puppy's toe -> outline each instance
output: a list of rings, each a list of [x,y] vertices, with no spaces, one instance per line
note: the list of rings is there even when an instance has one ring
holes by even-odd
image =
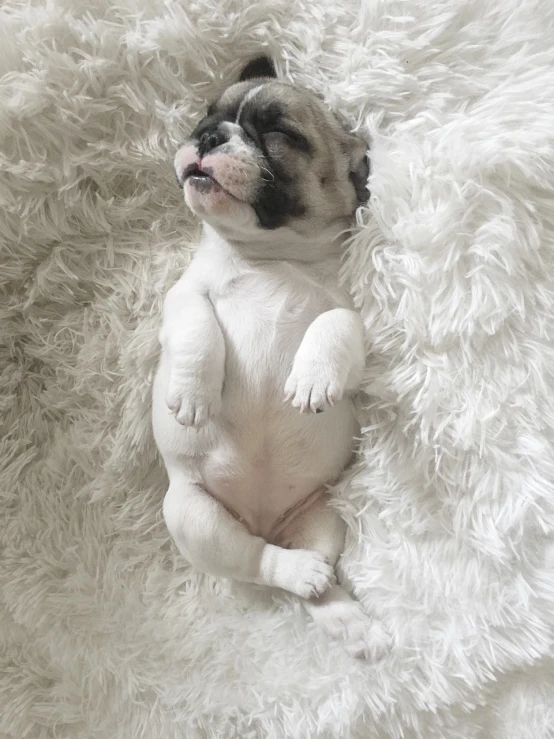
[[[321,553],[309,550],[294,549],[283,551],[281,558],[281,567],[277,577],[279,586],[304,598],[318,598],[332,585],[336,582],[334,568]]]

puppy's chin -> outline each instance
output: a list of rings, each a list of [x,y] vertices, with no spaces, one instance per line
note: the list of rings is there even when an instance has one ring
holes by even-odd
[[[184,184],[184,196],[186,204],[199,218],[223,233],[236,236],[244,232],[250,232],[256,228],[256,216],[253,209],[250,205],[235,198],[213,180],[199,181],[192,176]]]
[[[234,205],[237,201],[216,182],[210,178],[191,177],[184,183],[184,194],[187,205],[198,215],[203,218],[212,214],[216,216],[224,217],[232,211]]]

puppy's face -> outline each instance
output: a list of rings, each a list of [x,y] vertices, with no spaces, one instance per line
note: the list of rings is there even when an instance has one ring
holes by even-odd
[[[190,141],[179,150],[175,158],[175,169],[187,203],[196,214],[219,230],[238,236],[288,227],[299,234],[315,234],[337,222],[344,227],[353,215],[357,206],[368,198],[366,187],[368,168],[365,143],[344,130],[335,117],[313,93],[273,79],[269,60],[257,60],[247,67],[240,81],[228,88],[218,100],[209,107],[206,115],[192,133]]]

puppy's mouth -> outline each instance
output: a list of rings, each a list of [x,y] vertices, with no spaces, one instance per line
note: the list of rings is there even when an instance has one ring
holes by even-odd
[[[205,188],[215,185],[219,186],[219,184],[213,175],[213,169],[209,167],[202,168],[199,163],[195,162],[187,166],[183,174],[183,181],[190,180],[195,185]]]
[[[202,167],[197,161],[187,166],[183,174],[183,182],[189,181],[198,191],[206,193],[213,191],[222,191],[230,197],[235,197],[225,188],[217,180],[214,175],[213,168],[208,166]]]

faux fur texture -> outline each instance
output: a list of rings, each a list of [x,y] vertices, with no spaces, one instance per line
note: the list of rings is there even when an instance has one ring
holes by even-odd
[[[554,735],[552,628],[554,617],[554,349],[554,5],[546,0],[317,0],[118,0],[49,0],[43,3],[4,0],[0,13],[0,109],[2,337],[1,605],[0,734],[5,738],[124,739],[389,739],[545,739]],[[165,482],[150,430],[150,386],[158,350],[156,337],[162,296],[184,268],[197,226],[185,208],[171,168],[172,156],[211,98],[236,77],[245,59],[264,50],[276,56],[280,72],[321,92],[372,140],[371,205],[362,211],[343,271],[362,310],[367,332],[366,417],[359,464],[335,496],[350,529],[342,569],[362,603],[387,621],[397,640],[391,656],[378,665],[355,662],[316,629],[293,599],[196,575],[171,544],[160,514]]]

